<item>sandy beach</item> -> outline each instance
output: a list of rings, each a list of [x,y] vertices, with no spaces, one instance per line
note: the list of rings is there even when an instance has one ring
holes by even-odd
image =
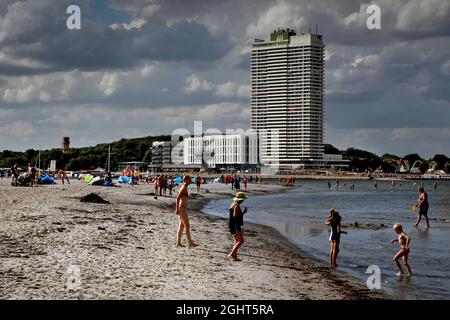
[[[193,185],[190,189],[190,214],[192,235],[199,248],[192,249],[175,247],[176,232],[178,219],[174,212],[175,198],[163,197],[154,198],[152,185],[141,185],[134,187],[109,188],[89,186],[76,181],[69,185],[43,186],[35,188],[9,187],[9,179],[0,180],[0,299],[363,299],[386,298],[382,292],[369,290],[359,281],[339,272],[330,273],[326,265],[303,253],[270,228],[248,223],[244,225],[246,242],[240,252],[241,262],[231,262],[226,259],[232,243],[226,220],[206,215],[198,211],[206,200],[221,197],[231,197],[232,193],[230,186],[220,185],[205,185],[198,195]],[[283,191],[283,187],[271,185],[250,185],[250,195]],[[111,204],[81,203],[80,198],[92,192],[97,193]],[[80,285],[74,288],[67,280],[73,278],[74,269],[80,272]]]

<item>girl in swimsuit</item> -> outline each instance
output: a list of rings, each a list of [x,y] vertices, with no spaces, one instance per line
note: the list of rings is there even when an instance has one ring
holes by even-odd
[[[177,233],[177,238],[176,247],[184,247],[181,243],[181,238],[184,229],[185,231],[187,240],[189,248],[197,247],[197,245],[193,243],[190,233],[190,227],[188,213],[188,187],[192,181],[190,176],[184,176],[183,179],[184,182],[181,187],[177,195],[176,200],[176,213],[179,217],[179,225]]]
[[[347,232],[341,230],[341,217],[338,212],[333,209],[331,209],[327,220],[325,224],[331,227],[331,233],[329,239],[330,243],[331,241],[330,248],[330,269],[333,269],[337,267],[337,263],[336,262],[339,251],[340,237],[341,234],[347,234]]]

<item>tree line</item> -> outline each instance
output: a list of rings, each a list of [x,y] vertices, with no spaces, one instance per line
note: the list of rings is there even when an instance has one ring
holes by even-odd
[[[151,162],[151,147],[154,141],[170,141],[170,136],[166,135],[160,136],[151,136],[139,138],[124,139],[108,144],[99,144],[95,146],[78,148],[71,148],[67,153],[63,154],[61,148],[56,148],[48,150],[41,150],[40,157],[41,169],[49,168],[51,160],[57,160],[57,166],[60,167],[64,166],[67,170],[74,171],[95,169],[99,167],[106,168],[108,153],[108,148],[111,147],[111,167],[114,171],[119,162],[134,161]],[[341,154],[344,159],[350,160],[350,170],[358,172],[381,170],[387,173],[396,173],[396,161],[401,159],[409,161],[410,167],[418,160],[422,162],[418,167],[422,173],[429,169],[432,162],[435,162],[437,170],[443,170],[450,173],[450,158],[442,154],[436,154],[433,158],[425,159],[417,154],[409,154],[401,157],[397,155],[390,154],[386,154],[379,156],[371,152],[354,148],[349,148],[345,150],[340,150],[330,144],[324,144],[324,150],[326,154]],[[38,165],[39,150],[30,149],[23,152],[18,152],[6,150],[0,152],[0,167],[4,168],[8,168],[17,163],[21,166],[27,166],[30,162]]]
[[[437,154],[429,159],[425,159],[416,153],[400,156],[386,153],[381,156],[379,156],[371,152],[354,148],[349,148],[345,150],[340,150],[329,144],[325,144],[324,149],[326,154],[341,154],[344,159],[350,160],[350,170],[358,172],[381,170],[386,173],[395,173],[397,169],[396,161],[401,160],[407,160],[411,168],[416,161],[420,161],[419,165],[415,166],[424,174],[430,167],[433,162],[436,170],[443,170],[448,173],[450,173],[450,158],[443,154]]]
[[[151,163],[151,147],[154,141],[169,141],[171,136],[164,135],[160,136],[150,136],[141,138],[123,139],[107,144],[99,144],[95,146],[78,148],[70,148],[69,151],[63,154],[61,148],[56,148],[48,150],[40,150],[40,165],[41,169],[47,169],[50,165],[51,160],[56,160],[58,168],[64,167],[69,171],[90,170],[98,168],[106,168],[108,157],[108,150],[111,146],[111,167],[114,171],[119,162],[136,161]],[[26,166],[30,163],[38,165],[39,150],[30,149],[23,152],[18,152],[6,150],[0,153],[0,167],[4,168],[8,168],[17,163],[21,166]]]

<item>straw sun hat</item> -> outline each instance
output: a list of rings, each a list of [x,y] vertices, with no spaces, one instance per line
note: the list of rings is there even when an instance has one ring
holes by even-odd
[[[247,200],[247,198],[244,192],[238,192],[233,199],[233,201],[244,201],[246,198]]]

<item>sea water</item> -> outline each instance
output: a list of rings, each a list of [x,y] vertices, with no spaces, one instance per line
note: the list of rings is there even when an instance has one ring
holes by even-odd
[[[378,181],[376,189],[373,181],[351,181],[341,180],[337,191],[335,182],[331,180],[332,190],[328,188],[327,180],[296,180],[296,187],[284,193],[250,197],[245,203],[249,210],[244,220],[273,227],[291,242],[310,255],[328,262],[329,248],[329,229],[324,223],[327,218],[329,209],[336,208],[342,216],[342,224],[366,224],[387,226],[377,229],[347,228],[348,234],[342,234],[338,261],[339,269],[361,279],[365,283],[369,275],[365,272],[370,265],[378,265],[381,270],[381,287],[397,299],[450,299],[450,181],[438,181],[437,191],[433,187],[433,181],[423,181],[425,188],[428,193],[430,205],[429,213],[431,228],[427,229],[423,218],[418,228],[413,226],[418,214],[410,209],[416,202],[419,194],[417,189],[421,181],[406,180],[396,181],[394,187],[391,181]],[[400,249],[398,243],[391,244],[391,240],[398,237],[391,228],[396,223],[401,223],[411,238],[409,261],[414,274],[412,278],[404,277],[400,278],[395,275],[397,271],[391,257]],[[230,199],[221,199],[207,203],[202,210],[206,213],[227,218]]]

